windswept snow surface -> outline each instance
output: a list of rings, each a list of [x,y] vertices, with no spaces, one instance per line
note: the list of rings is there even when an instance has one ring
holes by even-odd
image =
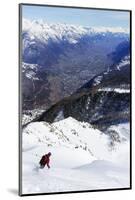
[[[44,122],[35,122],[30,124],[24,129],[22,135],[23,143],[22,164],[23,162],[22,173],[22,184],[23,194],[40,193],[60,192],[86,190],[104,189],[115,188],[128,188],[130,180],[129,179],[129,124],[124,124],[110,127],[111,130],[118,131],[119,136],[126,138],[121,142],[117,143],[114,149],[111,151],[109,146],[110,142],[110,137],[98,130],[93,128],[90,124],[81,122],[80,122],[70,117],[51,124]],[[38,164],[41,156],[49,151],[52,153],[51,160],[51,168],[40,169]]]

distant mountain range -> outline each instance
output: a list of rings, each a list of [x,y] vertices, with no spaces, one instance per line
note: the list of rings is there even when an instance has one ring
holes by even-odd
[[[130,42],[129,33],[125,30],[121,28],[114,29],[101,27],[102,28],[91,28],[71,25],[63,24],[48,24],[41,20],[30,21],[24,18],[23,22],[22,39],[23,48],[22,55],[22,83],[23,105],[23,112],[36,109],[41,110],[48,110],[53,105],[65,98],[71,96],[81,89],[79,88],[88,86],[95,87],[93,83],[99,82],[103,78],[102,84],[106,87],[110,79],[109,87],[116,83],[119,88],[119,82],[126,87],[130,82],[129,78],[130,68],[130,63],[125,65],[125,61],[129,62],[130,50]],[[123,68],[123,70],[118,70],[115,68]],[[121,67],[123,61],[125,67]],[[108,72],[108,75],[103,74]],[[122,77],[121,80],[118,78]]]

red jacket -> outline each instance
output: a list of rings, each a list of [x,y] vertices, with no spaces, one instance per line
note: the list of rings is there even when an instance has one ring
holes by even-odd
[[[50,164],[50,159],[48,154],[44,154],[46,155],[43,155],[40,161],[40,165],[45,166],[46,164],[49,169],[50,167],[49,162]]]

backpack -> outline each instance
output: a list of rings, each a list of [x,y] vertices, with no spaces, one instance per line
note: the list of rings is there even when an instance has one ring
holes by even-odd
[[[46,156],[42,156],[42,157],[39,163],[41,164],[39,165],[44,165],[45,157]]]

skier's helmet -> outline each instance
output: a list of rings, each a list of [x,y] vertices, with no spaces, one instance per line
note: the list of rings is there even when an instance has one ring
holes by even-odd
[[[49,152],[48,155],[51,156],[51,152]]]

